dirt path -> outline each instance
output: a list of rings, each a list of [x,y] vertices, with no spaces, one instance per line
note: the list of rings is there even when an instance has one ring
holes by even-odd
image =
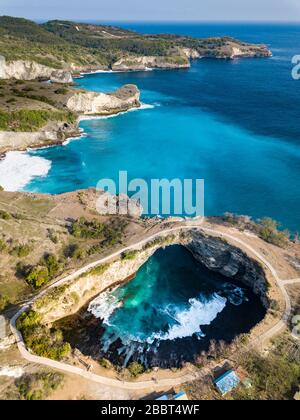
[[[26,349],[22,336],[16,327],[16,322],[19,316],[37,299],[44,295],[50,289],[76,278],[80,275],[101,264],[105,263],[130,250],[138,248],[159,236],[182,230],[198,229],[203,232],[213,235],[229,239],[241,245],[253,254],[259,260],[265,264],[273,276],[285,300],[285,311],[280,321],[256,340],[261,343],[279,333],[286,325],[291,313],[291,301],[284,285],[291,284],[300,282],[300,279],[290,280],[285,281],[280,279],[274,267],[258,252],[251,246],[242,240],[233,235],[209,228],[202,227],[203,219],[196,224],[187,224],[184,226],[178,226],[161,231],[149,236],[137,243],[124,248],[110,255],[88,265],[61,279],[50,286],[21,308],[10,321],[10,328],[17,340],[17,344],[22,357],[30,362],[39,364],[70,373],[77,374],[84,378],[101,384],[128,390],[136,390],[170,387],[182,384],[196,379],[200,379],[206,372],[203,370],[176,378],[162,379],[157,380],[128,382],[97,375],[77,367],[45,358],[39,357],[32,354]]]

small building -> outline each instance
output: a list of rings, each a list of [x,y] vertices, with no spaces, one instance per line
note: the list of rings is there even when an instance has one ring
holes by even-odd
[[[173,399],[174,400],[188,400],[187,394],[184,392],[180,392],[174,396]]]
[[[240,379],[234,370],[229,370],[221,376],[214,381],[214,384],[222,396],[224,396],[235,388],[240,384]]]
[[[160,397],[155,400],[158,400],[164,401],[177,400],[188,400],[187,394],[183,391],[176,394],[167,394],[163,395]]]

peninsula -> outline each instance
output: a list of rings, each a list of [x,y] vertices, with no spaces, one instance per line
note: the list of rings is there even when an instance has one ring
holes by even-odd
[[[79,136],[78,119],[80,115],[98,116],[115,114],[140,107],[140,92],[136,86],[128,85],[110,94],[88,92],[81,89],[74,89],[73,78],[83,73],[106,71],[141,71],[149,69],[184,69],[189,68],[193,59],[207,58],[220,59],[232,59],[242,57],[270,57],[271,53],[265,45],[250,44],[227,37],[200,39],[187,36],[167,35],[146,35],[112,26],[85,24],[62,21],[51,21],[41,25],[26,19],[4,16],[0,18],[0,154],[13,150],[25,150],[29,147],[39,147],[63,143],[69,137]]]

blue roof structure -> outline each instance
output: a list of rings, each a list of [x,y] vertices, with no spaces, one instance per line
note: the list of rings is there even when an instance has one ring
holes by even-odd
[[[232,370],[230,370],[214,381],[214,383],[217,388],[223,397],[226,394],[231,391],[239,385],[240,381],[240,380],[236,373]]]

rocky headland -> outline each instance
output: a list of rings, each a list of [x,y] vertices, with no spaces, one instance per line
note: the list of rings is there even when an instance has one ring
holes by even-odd
[[[57,83],[47,84],[34,81],[12,81],[2,81],[0,88],[0,117],[0,154],[14,150],[25,150],[29,147],[39,147],[60,144],[70,137],[77,137],[81,135],[78,126],[79,116],[103,116],[116,114],[140,107],[140,93],[136,85],[126,85],[114,92],[107,94],[75,89],[67,83],[61,87]]]

